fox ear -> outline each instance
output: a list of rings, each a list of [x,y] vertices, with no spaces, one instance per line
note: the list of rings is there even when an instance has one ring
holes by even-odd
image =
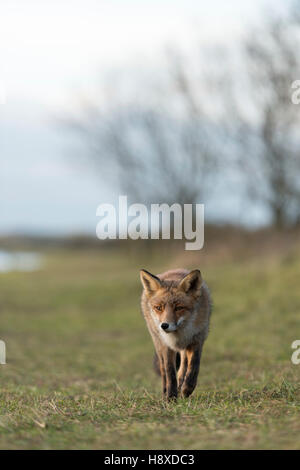
[[[147,295],[151,295],[157,290],[161,287],[161,283],[160,279],[152,274],[145,270],[141,270],[140,273],[140,278]]]
[[[199,295],[203,280],[202,279],[201,272],[197,269],[192,271],[183,278],[179,285],[179,289],[184,291],[185,293],[190,294]]]

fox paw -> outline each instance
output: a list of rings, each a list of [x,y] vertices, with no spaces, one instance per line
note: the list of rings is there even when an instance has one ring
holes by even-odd
[[[194,389],[192,388],[187,387],[183,387],[181,391],[181,395],[184,399],[185,398],[189,397],[192,393]]]
[[[167,392],[166,396],[167,400],[167,401],[171,402],[172,401],[176,401],[177,399],[178,394],[177,391],[174,390],[172,391]]]

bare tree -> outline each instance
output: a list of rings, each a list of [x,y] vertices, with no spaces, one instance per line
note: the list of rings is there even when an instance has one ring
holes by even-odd
[[[158,85],[153,83],[146,86],[142,93],[143,99],[139,100],[136,94],[124,103],[116,92],[105,107],[97,102],[97,98],[93,97],[82,107],[78,116],[67,118],[67,125],[77,132],[83,139],[85,151],[93,169],[104,179],[115,185],[133,200],[148,203],[166,202],[170,204],[175,202],[180,204],[198,202],[202,202],[207,198],[208,186],[212,187],[212,182],[220,150],[219,125],[208,116],[201,98],[205,94],[206,80],[197,79],[197,85],[193,84],[184,56],[174,52],[169,52],[165,65],[166,74]]]
[[[236,141],[239,155],[239,161],[245,177],[245,183],[252,200],[264,205],[270,212],[274,225],[280,228],[298,223],[300,219],[300,136],[299,132],[300,116],[300,107],[293,104],[291,98],[292,90],[291,85],[300,76],[299,43],[299,32],[293,20],[287,15],[280,18],[271,17],[260,30],[251,31],[245,41],[242,61],[245,81],[241,72],[235,75],[241,83],[234,84],[236,100],[235,105],[232,109],[232,117],[237,125]]]

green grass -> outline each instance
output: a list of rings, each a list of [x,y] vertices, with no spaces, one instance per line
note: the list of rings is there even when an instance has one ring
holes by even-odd
[[[116,251],[73,251],[49,253],[45,269],[35,273],[0,274],[0,338],[7,343],[7,365],[0,366],[1,381],[0,402],[0,448],[45,449],[80,448],[121,449],[211,449],[286,448],[295,449],[300,447],[300,367],[291,363],[291,342],[300,337],[299,251],[293,252],[293,256],[259,256],[237,261],[206,258],[204,253],[178,253],[178,257],[128,253]],[[212,291],[214,303],[211,331],[204,348],[198,386],[191,399],[166,404],[161,400],[159,380],[152,370],[153,346],[140,312],[139,301],[141,289],[137,270],[142,267],[157,272],[179,265],[189,267],[200,267]]]

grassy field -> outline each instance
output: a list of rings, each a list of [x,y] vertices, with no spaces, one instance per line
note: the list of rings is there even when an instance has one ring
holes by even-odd
[[[140,252],[77,250],[48,252],[44,269],[33,273],[9,273],[0,275],[0,338],[7,343],[7,365],[0,366],[1,381],[0,404],[0,448],[85,449],[201,449],[300,448],[300,367],[291,363],[291,342],[300,338],[300,293],[299,289],[300,247],[284,250],[262,250],[248,254],[241,246],[237,257],[227,252],[226,244],[217,251],[194,253],[178,251],[176,255]],[[205,344],[197,390],[190,399],[167,404],[161,400],[159,380],[152,370],[153,346],[140,313],[139,302],[141,287],[138,275],[139,267],[155,272],[178,266],[199,267],[212,290],[214,305],[210,336]]]

